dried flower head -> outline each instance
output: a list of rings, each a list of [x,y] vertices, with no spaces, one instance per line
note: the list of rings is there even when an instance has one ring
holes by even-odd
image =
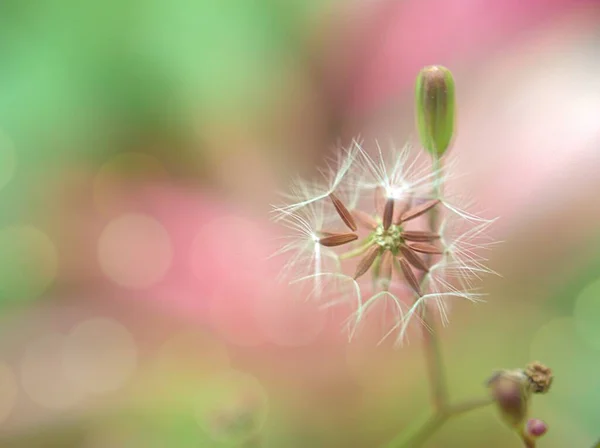
[[[391,149],[387,157],[377,144],[377,157],[372,157],[355,141],[327,171],[324,183],[295,182],[291,193],[286,196],[289,202],[275,208],[276,219],[295,231],[295,236],[277,252],[289,256],[284,270],[287,274],[296,272],[293,282],[311,282],[310,296],[331,299],[328,304],[344,301],[356,305],[349,323],[352,335],[365,316],[378,303],[390,304],[395,319],[386,336],[397,331],[397,343],[402,341],[413,318],[419,320],[422,309],[433,304],[443,320],[447,320],[448,299],[456,297],[478,302],[481,296],[473,287],[473,280],[490,270],[484,266],[480,251],[490,243],[483,236],[492,221],[477,217],[454,205],[448,195],[443,195],[440,186],[451,176],[453,165],[449,161],[444,168],[432,168],[430,163],[412,155],[409,147]],[[369,272],[372,281],[365,281]]]
[[[547,393],[551,386],[553,379],[553,375],[552,370],[539,362],[537,361],[531,363],[526,366],[525,373],[532,385],[533,393]]]

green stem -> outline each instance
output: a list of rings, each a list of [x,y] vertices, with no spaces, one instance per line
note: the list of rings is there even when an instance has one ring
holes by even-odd
[[[424,328],[423,346],[425,354],[434,412],[425,422],[419,424],[416,429],[404,437],[394,439],[387,448],[416,447],[421,445],[451,417],[461,414],[491,403],[491,399],[480,400],[473,402],[466,402],[453,406],[449,406],[448,390],[440,342],[433,320],[424,306],[422,313]],[[441,197],[442,181],[440,174],[441,166],[441,160],[434,154],[432,168],[436,174],[433,187],[433,195],[437,198]],[[431,231],[436,232],[439,226],[439,218],[438,211],[435,207],[429,215],[429,223]],[[421,286],[426,280],[427,276],[425,274],[421,279]],[[426,261],[429,265],[431,257]]]
[[[438,430],[450,419],[471,411],[481,408],[493,403],[492,398],[482,398],[463,402],[452,406],[448,406],[444,411],[436,411],[423,422],[419,422],[413,429],[403,433],[388,444],[385,448],[416,448],[421,446]]]
[[[428,373],[431,387],[432,403],[435,411],[442,412],[447,405],[448,401],[448,389],[441,350],[441,346],[436,329],[436,326],[428,312],[425,306],[422,313],[422,317],[424,324],[424,348],[427,364]],[[439,197],[441,192],[441,178],[439,175],[441,167],[441,161],[437,156],[433,156],[432,168],[436,174],[434,181],[433,191],[434,197]],[[439,218],[437,208],[433,208],[429,216],[429,224],[432,232],[436,232],[439,226],[438,222]],[[425,280],[425,275],[421,280],[422,284]],[[429,256],[427,262],[430,262],[431,256]]]
[[[443,412],[447,405],[448,401],[448,390],[443,360],[441,350],[441,345],[432,320],[427,313],[427,310],[423,310],[422,318],[426,328],[423,329],[423,344],[427,365],[428,374],[431,388],[431,397],[434,410],[438,412]]]
[[[535,448],[536,446],[536,441],[532,437],[527,434],[524,428],[522,428],[519,432],[519,434],[526,448]]]
[[[364,244],[352,250],[342,253],[338,258],[341,260],[343,260],[359,256],[366,252],[367,249],[369,249],[373,243],[373,239],[369,236],[365,241],[364,239]]]

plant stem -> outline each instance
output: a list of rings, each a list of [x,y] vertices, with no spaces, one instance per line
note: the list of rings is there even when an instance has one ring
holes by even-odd
[[[443,412],[448,402],[448,391],[439,339],[435,330],[432,320],[425,309],[422,314],[422,318],[424,323],[423,336],[423,344],[427,365],[429,380],[431,388],[431,396],[433,408],[437,412]]]
[[[432,403],[435,411],[442,412],[448,404],[448,391],[440,343],[433,320],[427,312],[426,305],[423,310],[422,317],[424,323],[423,334],[423,341],[432,396]],[[441,194],[441,178],[440,174],[441,162],[437,156],[433,156],[432,169],[436,175],[434,180],[433,193],[434,197],[438,198]],[[429,224],[431,232],[437,232],[439,225],[438,221],[439,217],[437,209],[434,207],[429,215]],[[426,277],[424,275],[421,282],[422,284]],[[429,257],[428,265],[432,256]]]
[[[524,442],[524,446],[527,448],[535,448],[536,446],[536,442],[533,440],[528,438],[524,438],[523,440]]]
[[[534,439],[527,434],[524,428],[522,428],[519,434],[526,448],[534,448],[536,447],[536,443],[535,439]]]
[[[413,429],[403,433],[388,444],[385,448],[416,448],[420,446],[450,419],[471,411],[481,408],[493,403],[493,398],[486,397],[481,399],[476,399],[459,403],[455,405],[449,406],[444,411],[436,411],[423,422],[419,424]]]
[[[431,392],[432,405],[434,412],[428,419],[417,425],[414,430],[403,433],[388,444],[385,448],[415,448],[420,446],[440,428],[448,419],[493,403],[493,399],[489,397],[477,400],[467,401],[451,406],[449,404],[448,390],[440,342],[435,329],[435,323],[425,307],[422,312],[422,317],[424,325],[423,343]],[[434,155],[432,168],[436,174],[433,189],[433,196],[438,199],[441,195],[441,161]],[[429,224],[432,232],[436,232],[439,226],[439,218],[438,211],[434,207],[429,215]],[[421,286],[427,277],[425,274],[421,279]]]
[[[339,257],[340,260],[344,260],[358,256],[364,254],[373,244],[373,240],[370,236],[364,240],[360,246],[356,248],[341,254]]]

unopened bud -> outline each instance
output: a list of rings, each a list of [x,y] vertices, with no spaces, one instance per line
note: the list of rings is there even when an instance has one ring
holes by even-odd
[[[506,424],[516,429],[523,425],[527,416],[531,391],[529,380],[522,370],[517,370],[509,371],[505,371],[497,372],[488,382],[492,395],[500,411],[502,417]]]
[[[419,135],[421,143],[427,151],[436,157],[441,157],[449,147],[454,129],[455,101],[455,90],[453,76],[447,68],[435,65],[423,68],[418,75],[416,85],[416,116]]]
[[[539,419],[530,419],[527,423],[526,427],[527,433],[530,437],[535,438],[541,437],[547,432],[548,428],[545,422]]]

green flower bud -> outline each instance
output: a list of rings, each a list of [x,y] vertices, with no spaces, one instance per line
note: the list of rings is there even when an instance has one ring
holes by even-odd
[[[447,68],[440,66],[430,66],[422,69],[419,74],[416,83],[416,117],[418,130],[421,143],[428,152],[437,157],[441,157],[447,150],[452,138],[454,127],[455,103],[455,90],[453,76]]]

